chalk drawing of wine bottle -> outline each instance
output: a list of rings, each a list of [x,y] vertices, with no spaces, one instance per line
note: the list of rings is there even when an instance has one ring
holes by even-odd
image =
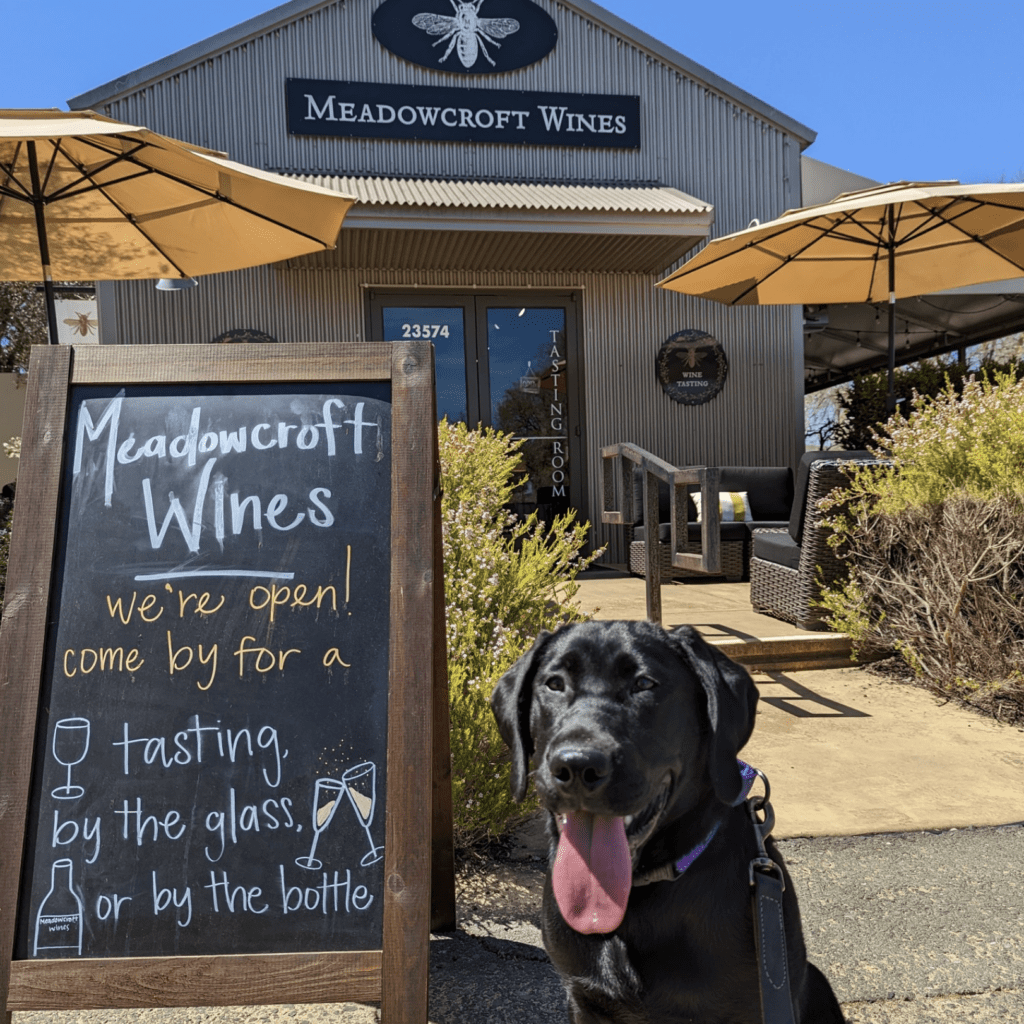
[[[90,736],[90,723],[87,718],[74,717],[56,721],[52,742],[52,752],[56,761],[67,768],[67,783],[57,787],[51,791],[51,796],[57,799],[76,799],[84,795],[84,787],[71,784],[71,770],[73,766],[83,761],[88,753]]]
[[[371,762],[364,762],[345,771],[342,776],[349,799],[358,818],[365,831],[370,844],[370,850],[361,859],[361,865],[366,867],[380,860],[383,855],[383,848],[375,845],[371,834],[370,827],[373,821],[376,802],[375,782],[376,766]]]
[[[40,906],[37,914],[33,955],[38,956],[41,952],[56,951],[67,951],[82,955],[83,905],[73,886],[73,862],[69,859],[60,859],[53,863],[51,871],[51,886]]]
[[[314,856],[321,833],[326,830],[334,816],[340,799],[345,789],[345,783],[327,778],[319,778],[315,781],[312,818],[314,834],[309,854],[296,859],[296,865],[309,870],[318,870],[323,866],[321,861]]]

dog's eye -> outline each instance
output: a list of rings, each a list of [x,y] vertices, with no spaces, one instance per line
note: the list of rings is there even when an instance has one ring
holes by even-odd
[[[547,688],[558,693],[564,691],[565,687],[564,679],[561,676],[556,675],[548,677],[545,681]]]
[[[631,693],[638,693],[651,690],[655,688],[657,684],[650,678],[642,676],[636,679],[631,689]]]

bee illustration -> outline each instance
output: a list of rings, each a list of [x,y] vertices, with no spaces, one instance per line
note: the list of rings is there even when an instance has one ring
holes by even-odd
[[[685,364],[688,368],[693,369],[697,367],[699,357],[698,353],[706,346],[695,345],[691,346],[680,345],[679,350],[683,355]]]
[[[64,319],[63,323],[67,326],[73,329],[73,333],[83,337],[86,337],[95,333],[98,327],[98,323],[90,318],[89,313],[79,313],[72,318]]]
[[[458,58],[466,69],[472,68],[478,58],[478,52],[482,52],[492,66],[497,66],[484,45],[485,41],[499,49],[501,44],[496,41],[519,31],[519,22],[510,18],[481,18],[477,16],[484,0],[449,0],[455,11],[455,17],[431,13],[420,13],[412,18],[413,25],[431,35],[442,36],[432,45],[437,46],[449,39],[452,41],[438,63],[443,63],[457,45]]]

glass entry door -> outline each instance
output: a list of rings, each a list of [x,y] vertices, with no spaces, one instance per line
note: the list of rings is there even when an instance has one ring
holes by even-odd
[[[522,440],[519,484],[514,497],[515,510],[525,515],[536,509],[546,521],[569,509],[569,416],[567,406],[568,362],[566,358],[566,311],[563,307],[513,306],[486,306],[478,313],[485,319],[486,355],[486,381],[490,411],[489,424]]]
[[[536,510],[545,522],[573,507],[586,517],[583,501],[584,489],[580,398],[582,383],[579,371],[576,298],[543,294],[474,295],[377,293],[370,296],[370,337],[389,341],[423,339],[434,343],[438,417],[490,426],[523,440],[512,508],[524,516]]]

